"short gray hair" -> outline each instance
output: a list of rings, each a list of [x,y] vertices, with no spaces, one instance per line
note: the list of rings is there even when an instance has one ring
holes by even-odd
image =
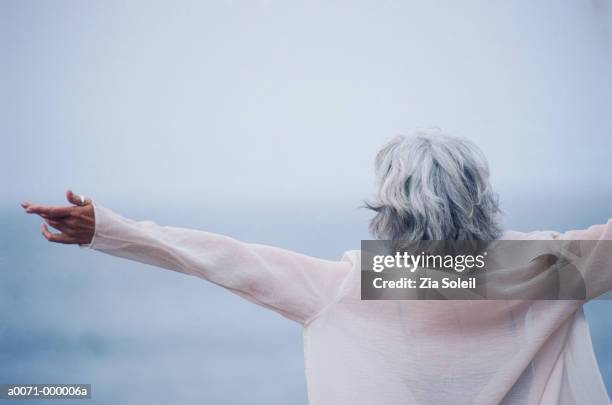
[[[379,188],[375,200],[365,204],[377,213],[370,223],[370,232],[379,239],[400,240],[495,240],[501,236],[500,211],[497,195],[492,191],[489,180],[489,170],[486,158],[477,146],[465,139],[445,135],[437,130],[418,130],[411,136],[398,136],[383,146],[376,156],[375,167]]]

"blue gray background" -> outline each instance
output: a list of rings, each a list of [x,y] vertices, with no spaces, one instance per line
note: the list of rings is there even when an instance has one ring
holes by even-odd
[[[203,281],[71,246],[49,245],[39,234],[39,219],[21,214],[20,200],[62,204],[64,190],[70,187],[129,217],[223,233],[248,241],[268,243],[333,260],[366,238],[369,213],[358,207],[373,191],[372,160],[377,147],[391,136],[432,125],[475,140],[488,155],[509,228],[566,230],[603,222],[611,217],[612,143],[612,5],[606,1],[437,1],[167,1],[60,1],[0,0],[0,222],[0,382],[90,382],[95,389],[92,404],[123,403],[306,403],[300,326]],[[609,389],[612,385],[611,305],[609,301],[587,305],[597,357]]]

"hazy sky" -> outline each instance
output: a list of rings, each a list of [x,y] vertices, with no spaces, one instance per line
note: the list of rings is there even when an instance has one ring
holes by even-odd
[[[543,207],[572,195],[582,204],[608,195],[612,169],[612,13],[608,1],[542,2],[315,1],[301,2],[265,1],[129,1],[5,1],[0,2],[2,125],[1,204],[11,206],[23,198],[59,202],[66,187],[72,187],[111,205],[223,204],[233,200],[238,208],[253,204],[298,203],[355,207],[373,191],[372,160],[377,147],[391,136],[420,127],[433,126],[474,139],[490,157],[495,187],[510,200],[518,197],[520,191],[541,193],[537,204]]]

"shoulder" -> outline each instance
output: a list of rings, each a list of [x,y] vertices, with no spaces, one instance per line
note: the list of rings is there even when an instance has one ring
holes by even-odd
[[[501,238],[503,240],[545,240],[568,239],[584,240],[595,239],[612,239],[612,219],[610,219],[604,223],[592,225],[584,229],[579,229],[562,232],[550,230],[526,232],[522,232],[510,230],[505,232]]]
[[[551,230],[543,230],[527,232],[523,232],[511,230],[508,230],[502,235],[501,240],[553,240],[558,238],[561,234],[560,232]]]
[[[354,266],[360,266],[361,251],[359,250],[349,250],[345,251],[341,259],[342,262],[347,262],[353,265]]]

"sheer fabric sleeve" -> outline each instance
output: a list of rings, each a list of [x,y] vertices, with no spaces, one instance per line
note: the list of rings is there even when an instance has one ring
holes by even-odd
[[[335,296],[343,280],[348,274],[352,266],[346,256],[341,261],[331,261],[314,258],[287,250],[269,246],[242,242],[227,236],[197,230],[158,225],[151,221],[137,221],[126,218],[95,202],[95,234],[90,244],[83,246],[112,255],[203,278],[228,289],[255,303],[271,309],[292,320],[303,323],[323,309]]]
[[[569,231],[558,236],[557,238],[567,242],[564,247],[568,256],[572,257],[585,282],[587,299],[595,298],[612,290],[612,218],[607,223],[592,226],[586,229]]]

